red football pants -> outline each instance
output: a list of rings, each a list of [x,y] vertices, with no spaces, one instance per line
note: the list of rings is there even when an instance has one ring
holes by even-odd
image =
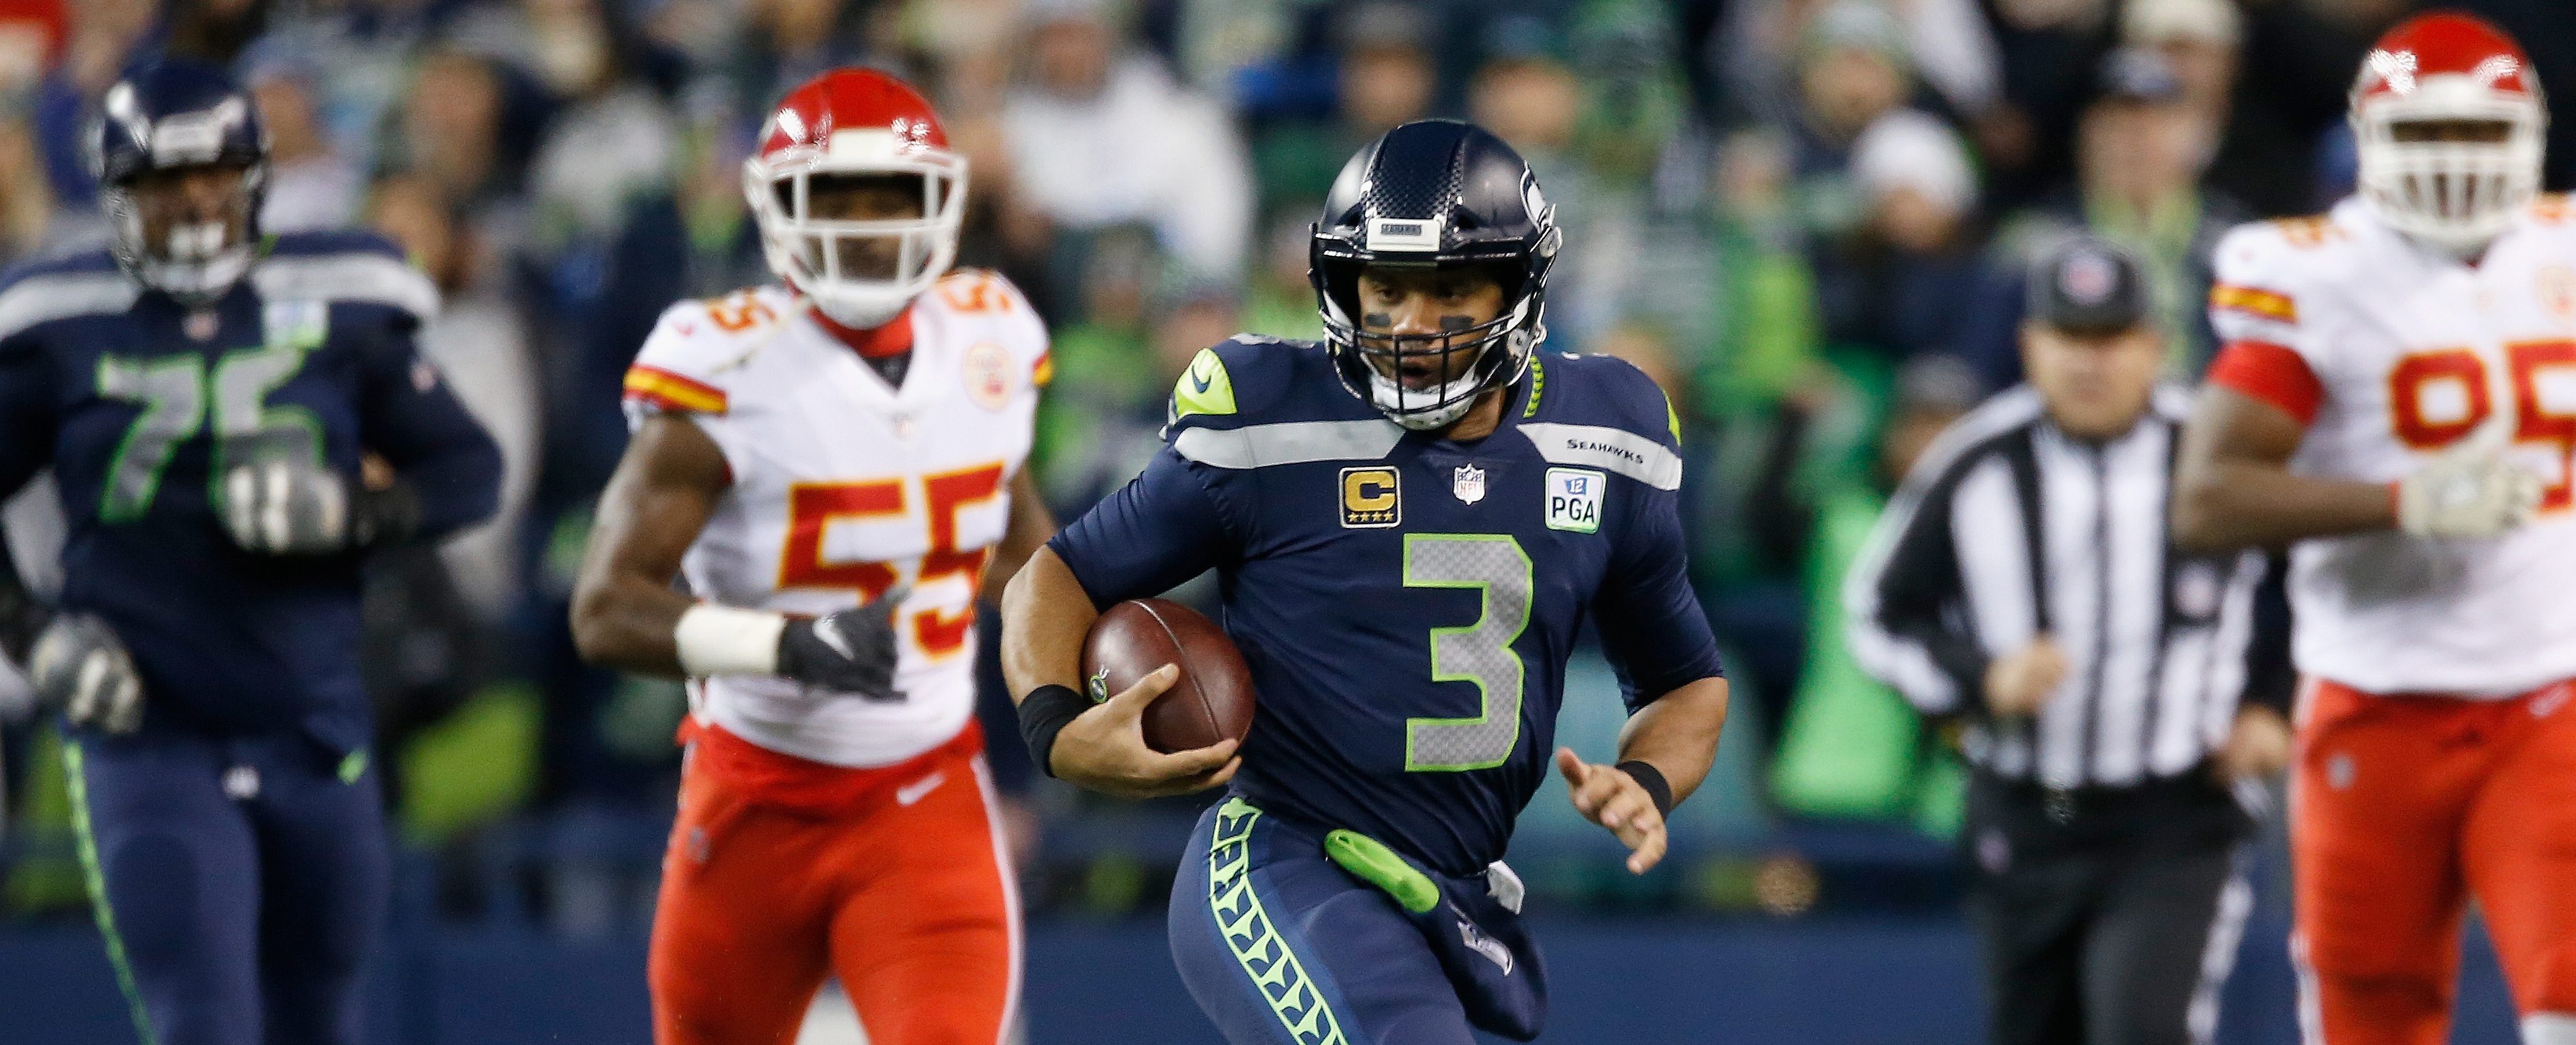
[[[2447,1041],[2466,899],[2477,901],[2522,1014],[2576,1013],[2576,706],[2576,683],[2562,683],[2508,700],[2472,701],[2434,697],[2376,697],[2317,679],[2303,696],[2291,812],[2303,1029],[2310,1045],[2442,1045]]]
[[[873,1045],[991,1045],[1002,1040],[1017,1001],[1019,963],[1018,911],[983,756],[968,750],[940,755],[846,812],[818,814],[757,802],[693,759],[683,778],[679,813],[668,848],[650,945],[649,976],[658,1045],[790,1044],[826,973],[838,976]]]

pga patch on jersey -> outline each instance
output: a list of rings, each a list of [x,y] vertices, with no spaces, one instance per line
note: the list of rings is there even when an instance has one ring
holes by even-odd
[[[1602,472],[1586,469],[1553,467],[1547,470],[1544,487],[1546,515],[1545,523],[1548,528],[1581,533],[1596,533],[1600,525],[1605,476]]]

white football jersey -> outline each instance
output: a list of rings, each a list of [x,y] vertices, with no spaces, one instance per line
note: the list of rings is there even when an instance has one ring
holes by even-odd
[[[2471,267],[2403,239],[2356,199],[2323,216],[2236,228],[2218,247],[2211,315],[2223,341],[2268,343],[2295,351],[2322,385],[2321,403],[2290,468],[2303,475],[2392,483],[2485,424],[2509,428],[2512,459],[2549,483],[2540,517],[2514,533],[2488,540],[2427,540],[2394,531],[2303,541],[2292,552],[2293,654],[2300,670],[2370,692],[2504,697],[2576,676],[2576,510],[2571,510],[2571,453],[2576,453],[2576,223],[2564,198],[2543,197]]]
[[[961,270],[944,278],[911,306],[912,358],[900,388],[890,385],[786,290],[767,286],[711,301],[684,302],[664,312],[625,380],[631,422],[655,412],[686,414],[720,447],[733,482],[683,561],[682,574],[693,596],[722,605],[813,615],[849,608],[902,585],[910,588],[895,618],[901,650],[894,682],[905,699],[888,703],[812,689],[775,677],[727,676],[692,681],[693,715],[770,750],[839,766],[868,767],[901,762],[954,738],[975,710],[975,599],[986,566],[1008,523],[1008,485],[1029,453],[1038,390],[1048,377],[1048,337],[1032,306],[1009,282],[987,271]]]

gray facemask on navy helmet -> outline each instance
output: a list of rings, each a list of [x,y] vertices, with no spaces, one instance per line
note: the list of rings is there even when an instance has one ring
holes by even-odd
[[[1455,121],[1427,120],[1400,125],[1360,151],[1343,168],[1310,235],[1310,273],[1336,371],[1348,390],[1400,425],[1420,431],[1444,427],[1462,417],[1484,391],[1518,382],[1545,334],[1543,290],[1562,238],[1547,202],[1526,162],[1503,141],[1479,127]],[[1490,321],[1437,333],[1401,335],[1365,332],[1359,324],[1358,281],[1363,270],[1372,268],[1482,269],[1494,274],[1503,291],[1503,309]],[[1398,378],[1404,362],[1426,360],[1450,379],[1427,388],[1412,388]]]
[[[110,250],[119,266],[142,285],[163,291],[190,307],[206,305],[226,294],[248,271],[258,254],[257,216],[269,179],[269,143],[251,98],[216,67],[171,58],[136,71],[108,89],[90,141],[92,162],[111,229]],[[172,223],[153,243],[133,183],[151,173],[201,166],[233,166],[243,170],[241,186],[220,218]]]

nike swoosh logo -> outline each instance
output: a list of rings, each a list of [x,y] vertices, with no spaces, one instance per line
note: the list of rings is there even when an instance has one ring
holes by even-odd
[[[946,778],[943,771],[937,771],[929,776],[897,789],[896,796],[899,805],[906,806],[914,805],[944,783]]]
[[[2563,683],[2553,688],[2551,692],[2537,699],[2530,705],[2531,715],[2535,718],[2546,718],[2570,702],[2571,694],[2571,686]]]
[[[816,637],[844,659],[854,659],[854,652],[847,639],[839,630],[838,622],[827,618],[817,624],[814,630]]]
[[[1213,374],[1203,374],[1193,371],[1187,375],[1195,391],[1203,394],[1209,391],[1212,385]]]

